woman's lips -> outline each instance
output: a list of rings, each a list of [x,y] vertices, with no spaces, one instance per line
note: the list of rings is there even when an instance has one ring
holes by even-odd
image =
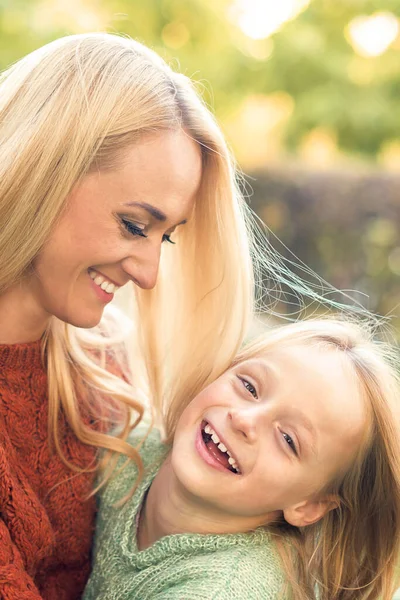
[[[90,276],[89,277],[90,285],[99,299],[100,300],[104,303],[106,304],[110,302],[114,298],[114,294],[110,293],[108,293],[96,284]]]

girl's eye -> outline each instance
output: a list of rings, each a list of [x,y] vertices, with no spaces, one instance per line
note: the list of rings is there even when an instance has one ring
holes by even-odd
[[[247,390],[254,398],[258,399],[257,391],[256,390],[254,386],[247,380],[243,378],[239,377],[239,378],[243,385]]]
[[[291,449],[293,453],[297,456],[298,456],[298,454],[295,442],[293,440],[290,435],[284,432],[282,432],[282,435],[285,440]]]
[[[139,236],[142,237],[147,238],[147,236],[141,228],[129,221],[125,219],[121,219],[121,221],[126,230],[131,234],[135,236]]]
[[[171,239],[170,235],[166,234],[164,234],[162,240],[162,242],[165,242],[166,241],[170,243],[171,244],[175,244],[175,242]]]

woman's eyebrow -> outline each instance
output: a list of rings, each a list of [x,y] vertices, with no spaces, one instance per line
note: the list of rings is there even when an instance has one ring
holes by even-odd
[[[167,216],[161,211],[155,207],[147,203],[135,202],[129,202],[131,203],[126,203],[123,205],[128,206],[133,206],[142,208],[152,215],[153,217],[159,221],[164,222],[167,220]]]
[[[161,222],[165,222],[167,220],[167,216],[162,211],[151,205],[147,203],[137,202],[124,203],[125,206],[133,206],[141,208],[145,210],[152,216],[157,220]],[[176,225],[181,225],[186,223],[188,221],[185,219]]]

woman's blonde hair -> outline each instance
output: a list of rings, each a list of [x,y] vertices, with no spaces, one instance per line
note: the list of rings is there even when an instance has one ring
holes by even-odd
[[[390,600],[394,592],[395,572],[400,550],[400,470],[399,415],[400,389],[398,371],[399,364],[393,348],[375,340],[367,326],[333,319],[321,319],[301,322],[273,330],[247,346],[239,353],[233,364],[261,355],[266,355],[278,347],[296,344],[318,345],[323,351],[330,350],[342,352],[354,370],[365,401],[370,423],[356,458],[349,470],[337,480],[330,483],[322,492],[335,494],[339,501],[339,507],[330,511],[315,525],[299,529],[283,521],[268,527],[277,537],[278,545],[291,587],[293,600]]]
[[[89,171],[118,168],[122,163],[125,150],[146,134],[182,129],[201,147],[203,171],[192,220],[176,236],[178,243],[172,252],[164,251],[158,283],[153,291],[134,290],[138,332],[136,340],[131,340],[140,350],[157,410],[167,387],[180,396],[192,393],[235,355],[242,340],[253,303],[253,281],[244,202],[237,188],[231,158],[219,129],[188,78],[171,70],[155,53],[133,40],[114,35],[94,33],[66,37],[55,41],[28,55],[3,73],[0,79],[0,253],[2,260],[0,275],[0,294],[19,282],[28,272],[64,209],[71,190]],[[143,411],[142,404],[132,398],[132,388],[114,373],[116,346],[103,321],[100,334],[84,332],[53,317],[47,333],[45,346],[49,383],[49,435],[63,459],[58,432],[59,411],[63,410],[76,436],[84,443],[124,453],[138,460],[137,454],[125,441],[132,426],[131,409],[135,410],[139,420]],[[92,428],[93,419],[104,421],[122,420],[122,428],[117,436],[108,435],[103,427]]]

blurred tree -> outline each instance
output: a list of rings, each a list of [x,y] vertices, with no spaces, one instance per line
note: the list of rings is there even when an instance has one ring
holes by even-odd
[[[252,181],[251,206],[272,231],[270,235],[271,242],[287,260],[295,262],[294,268],[307,280],[308,274],[302,271],[296,256],[336,287],[343,290],[353,290],[350,295],[372,310],[387,315],[391,315],[400,335],[400,315],[399,310],[400,288],[400,177],[396,174],[373,171],[357,173],[328,171],[316,172],[286,168],[260,171]]]
[[[152,46],[175,66],[204,84],[204,96],[223,121],[235,112],[248,95],[259,96],[282,93],[294,101],[282,137],[290,150],[301,149],[311,131],[327,132],[343,151],[371,157],[389,151],[400,153],[395,143],[400,134],[400,40],[398,35],[384,52],[376,56],[361,56],[353,47],[348,25],[361,15],[370,16],[386,11],[396,18],[400,16],[400,0],[310,0],[301,0],[305,9],[265,39],[254,39],[242,31],[234,9],[240,0],[96,0],[12,0],[0,0],[0,61],[3,68],[30,50],[60,35],[95,29],[126,33]],[[275,0],[264,0],[265,11],[259,8],[259,20],[268,20],[279,5]],[[381,36],[390,36],[392,30],[381,31]],[[374,24],[370,21],[370,36],[374,36]],[[253,18],[253,28],[257,23],[256,14]]]

